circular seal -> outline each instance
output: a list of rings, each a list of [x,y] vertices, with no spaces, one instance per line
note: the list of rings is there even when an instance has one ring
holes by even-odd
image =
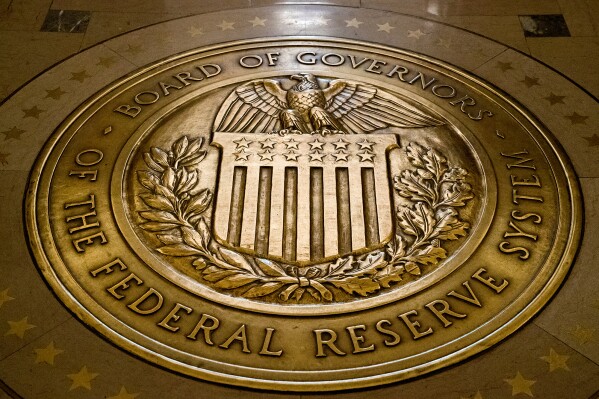
[[[62,124],[40,154],[30,182],[26,208],[28,233],[40,270],[61,299],[81,320],[121,347],[163,367],[192,376],[236,385],[281,390],[310,391],[363,387],[410,378],[465,359],[509,335],[541,309],[565,277],[580,239],[581,213],[580,196],[572,168],[553,138],[529,112],[487,83],[446,63],[405,51],[349,40],[295,38],[249,40],[182,53],[148,66],[116,82],[85,102]]]

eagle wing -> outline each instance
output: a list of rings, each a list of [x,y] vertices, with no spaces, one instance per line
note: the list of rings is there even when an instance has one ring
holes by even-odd
[[[369,85],[343,80],[333,80],[323,92],[327,101],[327,111],[336,117],[349,132],[358,133],[366,133],[391,126],[411,128],[435,126],[443,124],[443,122],[418,110],[414,107],[390,94]]]
[[[236,88],[226,99],[215,120],[216,131],[225,132],[268,132],[281,129],[280,112],[287,109],[286,92],[277,80],[259,79],[247,83]]]

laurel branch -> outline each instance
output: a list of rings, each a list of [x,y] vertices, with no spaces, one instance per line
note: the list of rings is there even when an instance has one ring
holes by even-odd
[[[469,172],[459,167],[451,167],[445,157],[434,149],[411,143],[406,148],[407,157],[415,169],[403,171],[393,178],[394,189],[409,203],[396,209],[396,235],[385,247],[359,256],[349,255],[330,262],[301,267],[238,252],[222,245],[213,239],[206,214],[212,200],[210,189],[201,188],[199,165],[206,156],[206,151],[202,150],[203,138],[190,140],[186,135],[174,142],[168,152],[154,146],[143,158],[149,169],[138,171],[138,181],[148,192],[138,195],[150,210],[138,211],[142,219],[141,228],[155,235],[163,245],[155,250],[165,255],[177,257],[192,257],[191,262],[203,279],[217,289],[236,293],[246,298],[262,298],[275,294],[282,302],[291,299],[299,301],[307,294],[319,301],[333,301],[339,289],[351,296],[366,297],[410,278],[421,276],[423,267],[431,268],[447,257],[447,250],[440,245],[445,241],[456,240],[467,235],[469,224],[461,220],[456,208],[463,207],[473,196],[471,187],[466,181]]]

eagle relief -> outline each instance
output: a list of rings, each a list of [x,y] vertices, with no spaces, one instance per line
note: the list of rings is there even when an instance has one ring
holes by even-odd
[[[445,242],[459,240],[467,235],[470,225],[460,217],[460,208],[474,197],[467,170],[450,162],[439,150],[415,141],[400,144],[397,129],[420,129],[443,125],[441,119],[382,89],[352,80],[319,78],[309,73],[299,73],[286,78],[253,80],[235,87],[221,105],[214,122],[211,145],[221,151],[215,193],[201,177],[204,159],[210,148],[204,139],[182,134],[167,148],[152,147],[143,157],[147,168],[136,173],[145,192],[139,195],[145,207],[138,210],[141,228],[162,242],[155,250],[169,257],[186,257],[203,284],[230,295],[270,302],[313,303],[323,301],[345,302],[395,289],[431,271],[450,255]],[[396,161],[397,157],[406,159],[410,167],[402,170]]]

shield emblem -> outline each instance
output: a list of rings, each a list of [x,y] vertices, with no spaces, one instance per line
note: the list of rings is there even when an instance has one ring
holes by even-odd
[[[353,253],[370,251],[385,244],[393,234],[393,203],[389,177],[398,172],[389,170],[388,153],[399,145],[395,134],[280,134],[232,132],[214,132],[212,144],[221,148],[221,154],[213,224],[214,234],[220,242],[241,251],[263,257],[299,264],[311,264]]]

